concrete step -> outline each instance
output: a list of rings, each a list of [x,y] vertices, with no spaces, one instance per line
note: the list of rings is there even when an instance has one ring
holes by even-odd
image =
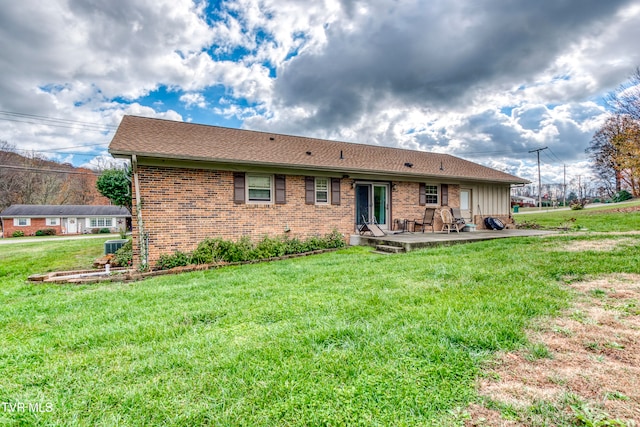
[[[394,253],[388,252],[383,251],[375,250],[373,251],[372,252],[372,253],[380,255],[391,255]]]
[[[379,252],[383,252],[388,254],[395,253],[401,253],[405,252],[404,248],[400,246],[382,245],[376,245],[376,251]]]

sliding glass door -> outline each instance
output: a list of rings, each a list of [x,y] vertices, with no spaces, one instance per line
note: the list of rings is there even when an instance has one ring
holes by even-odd
[[[389,208],[389,202],[388,198],[389,192],[389,184],[358,182],[355,188],[356,212],[356,223],[360,225],[365,221],[378,223],[383,228],[388,228]]]

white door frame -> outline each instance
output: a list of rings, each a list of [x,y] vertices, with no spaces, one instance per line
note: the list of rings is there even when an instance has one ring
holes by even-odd
[[[473,192],[471,188],[464,188],[460,187],[460,210],[463,217],[467,222],[472,223],[473,221]],[[467,194],[465,197],[463,193]]]
[[[76,218],[67,218],[67,224],[66,231],[67,229],[67,234],[77,234],[78,232],[78,219]]]

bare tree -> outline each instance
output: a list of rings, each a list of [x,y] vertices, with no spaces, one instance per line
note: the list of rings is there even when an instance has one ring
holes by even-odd
[[[640,121],[640,67],[638,67],[625,83],[621,84],[614,92],[610,93],[607,99],[608,103],[615,108],[616,113],[629,116],[636,121]]]

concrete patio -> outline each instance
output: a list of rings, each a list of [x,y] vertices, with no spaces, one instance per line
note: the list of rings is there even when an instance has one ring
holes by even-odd
[[[372,246],[377,248],[376,252],[385,254],[407,252],[421,248],[430,247],[504,238],[542,236],[558,233],[555,231],[539,230],[505,229],[500,231],[492,230],[482,230],[467,232],[453,232],[449,233],[443,232],[408,232],[393,234],[389,234],[382,237],[376,237],[369,235],[350,235],[350,245]]]

